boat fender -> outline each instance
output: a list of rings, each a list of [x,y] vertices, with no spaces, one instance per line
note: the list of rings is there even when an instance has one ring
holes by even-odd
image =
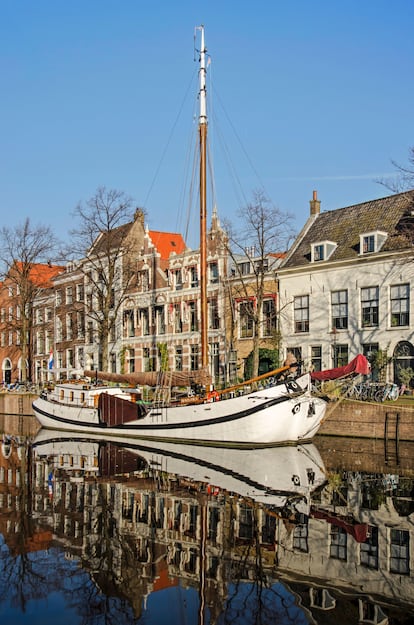
[[[292,477],[292,481],[294,485],[299,486],[300,484],[300,477],[297,475],[293,475]]]
[[[300,410],[300,404],[296,404],[292,409],[292,413],[295,414],[299,412]]]
[[[214,391],[209,392],[207,395],[207,401],[210,402],[219,401],[220,397],[218,392],[214,390]]]

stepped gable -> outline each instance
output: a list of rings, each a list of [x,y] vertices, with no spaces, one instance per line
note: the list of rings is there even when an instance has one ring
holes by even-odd
[[[126,238],[130,232],[134,222],[129,222],[113,229],[107,232],[102,232],[100,233],[92,246],[91,251],[96,254],[105,253],[108,249],[108,245],[110,249],[116,249],[122,246]]]
[[[335,210],[323,212],[311,217],[312,222],[305,228],[302,238],[297,242],[297,246],[287,258],[283,266],[285,268],[311,265],[311,245],[319,242],[328,241],[336,242],[337,246],[329,259],[330,262],[357,259],[360,255],[360,235],[377,231],[387,232],[388,236],[382,247],[380,252],[387,252],[405,249],[412,247],[414,228],[414,189],[406,192]]]

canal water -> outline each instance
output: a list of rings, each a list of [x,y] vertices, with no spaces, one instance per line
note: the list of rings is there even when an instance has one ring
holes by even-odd
[[[0,625],[22,624],[119,625],[178,625],[271,624],[400,625],[414,622],[414,448],[413,444],[316,436],[313,444],[261,450],[233,450],[118,439],[88,439],[40,429],[33,417],[0,415]]]

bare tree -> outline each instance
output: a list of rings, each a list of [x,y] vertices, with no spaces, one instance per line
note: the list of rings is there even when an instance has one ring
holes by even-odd
[[[31,375],[32,345],[33,321],[33,303],[39,292],[46,286],[42,272],[39,272],[39,263],[49,263],[55,252],[57,240],[49,227],[40,225],[33,228],[28,217],[23,223],[13,228],[3,227],[0,232],[0,248],[3,278],[3,288],[11,289],[14,306],[13,315],[8,317],[9,329],[18,333],[21,353],[21,380],[26,382]]]
[[[408,165],[402,165],[394,160],[391,160],[392,165],[395,167],[396,173],[393,178],[383,178],[378,180],[378,182],[390,190],[395,193],[400,193],[414,188],[414,146],[409,148]]]
[[[232,289],[232,296],[243,302],[243,312],[250,321],[253,344],[253,360],[252,375],[257,377],[259,368],[260,329],[265,321],[263,314],[263,305],[268,283],[274,281],[274,271],[280,259],[279,253],[286,251],[293,236],[292,223],[293,218],[289,213],[285,213],[271,203],[262,190],[256,190],[253,194],[253,200],[238,212],[240,227],[235,229],[227,224],[226,228],[229,236],[228,253],[234,264],[235,278]],[[248,262],[249,271],[244,270]]]
[[[81,258],[76,267],[85,275],[87,285],[91,286],[94,294],[94,304],[86,309],[86,316],[94,322],[100,353],[100,367],[104,370],[108,369],[108,346],[111,335],[115,332],[119,312],[131,286],[134,275],[133,267],[134,259],[133,250],[137,248],[137,241],[144,231],[144,211],[140,210],[135,211],[135,221],[133,221],[134,214],[133,201],[128,195],[121,191],[99,187],[94,195],[85,203],[79,203],[73,212],[78,221],[78,226],[71,231],[70,252],[65,254],[66,258],[70,256],[75,260]],[[134,231],[134,224],[138,224],[138,229]]]

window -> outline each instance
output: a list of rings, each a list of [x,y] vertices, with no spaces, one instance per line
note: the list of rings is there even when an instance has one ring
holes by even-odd
[[[318,244],[314,246],[313,251],[313,260],[316,261],[321,261],[325,259],[324,250],[324,245],[322,244]]]
[[[78,347],[77,350],[76,358],[78,365],[79,368],[83,369],[85,365],[85,361],[84,348],[82,347]]]
[[[378,570],[378,528],[374,526],[370,526],[370,534],[366,541],[360,544],[360,558],[361,564],[369,568]]]
[[[272,335],[276,329],[276,312],[275,301],[272,297],[272,299],[263,300],[262,317],[262,335],[265,336],[272,336]]]
[[[213,342],[209,344],[210,358],[210,366],[213,377],[217,379],[220,374],[220,346],[218,342]]]
[[[391,319],[391,327],[404,326],[409,326],[409,284],[401,284],[401,285],[390,286],[390,297]]]
[[[73,360],[73,351],[72,349],[68,349],[66,355],[67,353],[67,365],[68,369],[70,367],[71,369],[74,365]]]
[[[93,323],[92,321],[88,321],[87,330],[87,340],[88,344],[92,344],[94,342]]]
[[[72,286],[68,286],[66,289],[66,304],[72,304],[73,302],[73,291]]]
[[[409,534],[408,530],[391,529],[390,542],[391,542],[390,549],[390,572],[407,575],[409,574],[410,551],[409,538]]]
[[[250,262],[247,261],[245,262],[238,263],[238,271],[239,275],[246,275],[250,274],[251,270],[250,266]]]
[[[86,306],[88,311],[91,311],[93,307],[93,298],[92,293],[87,293],[86,300]]]
[[[180,333],[183,331],[182,322],[181,309],[181,305],[180,303],[176,303],[173,308],[174,320],[174,332],[176,333]]]
[[[249,540],[253,538],[254,534],[254,529],[255,525],[252,507],[246,504],[241,504],[239,510],[239,529],[238,536],[239,538]]]
[[[343,528],[332,525],[330,532],[330,557],[344,561],[346,561],[347,557],[347,534]]]
[[[337,246],[336,242],[330,241],[324,241],[315,243],[311,247],[311,262],[317,262],[321,261],[328,260],[335,250]]]
[[[47,322],[53,321],[52,320],[52,309],[50,308],[46,308],[45,311],[45,317]],[[20,316],[20,310],[19,312],[19,316],[18,319]]]
[[[56,293],[56,306],[58,306],[62,304],[62,294],[61,290],[57,290]]]
[[[149,269],[145,269],[140,272],[139,273],[139,277],[141,285],[141,289],[144,293],[145,292],[149,290],[150,281],[149,276]]]
[[[309,295],[304,295],[302,296],[298,296],[294,298],[294,332],[297,333],[305,332],[309,332]]]
[[[197,302],[195,301],[192,301],[188,302],[188,307],[190,323],[190,330],[193,331],[198,331],[197,309]]]
[[[240,338],[249,338],[253,337],[253,301],[246,301],[244,302],[240,302],[239,307],[240,331]]]
[[[9,307],[8,312],[8,319],[9,321],[13,321],[13,307]],[[38,310],[39,312],[39,309]]]
[[[76,295],[77,301],[81,302],[84,301],[84,285],[82,284],[78,284],[76,287]]]
[[[190,268],[190,284],[192,288],[194,288],[198,287],[198,274],[197,267],[194,266]]]
[[[348,294],[347,290],[333,291],[331,295],[332,319],[332,329],[348,329]]]
[[[315,371],[321,371],[322,369],[322,347],[320,346],[312,346],[311,349],[311,360],[312,370]]]
[[[304,524],[299,524],[294,528],[293,539],[293,549],[300,551],[307,553],[308,551],[308,526],[305,522]]]
[[[143,349],[143,371],[146,371],[144,372],[150,371],[150,349],[146,347],[144,348]]]
[[[42,354],[45,352],[44,345],[44,337],[42,332],[37,332],[36,335],[36,354]]]
[[[73,323],[72,316],[73,315],[70,314],[66,315],[66,340],[71,340],[73,336]]]
[[[150,334],[149,321],[149,313],[147,308],[144,308],[140,310],[140,316],[142,331],[142,335],[148,335]]]
[[[190,360],[190,370],[195,371],[193,370],[197,370],[199,366],[198,361],[199,363],[199,350],[198,345],[192,345],[191,347]]]
[[[382,231],[373,231],[375,232],[370,232],[360,235],[360,254],[368,254],[380,251],[381,248],[387,237],[387,233]]]
[[[134,312],[131,308],[130,310],[126,310],[124,313],[124,330],[125,334],[127,337],[131,337],[135,336]]]
[[[85,334],[85,315],[83,311],[78,311],[77,314],[77,336],[79,339],[83,339]]]
[[[219,280],[218,264],[217,262],[213,262],[209,264],[209,271],[210,283],[216,284]]]
[[[182,273],[181,269],[179,269],[175,271],[175,289],[178,290],[182,290],[183,286]]]
[[[362,319],[361,321],[362,327],[374,327],[378,326],[379,316],[379,288],[376,287],[361,288],[361,307]]]
[[[333,346],[333,368],[344,366],[348,363],[348,345],[344,344],[337,344]]]
[[[181,345],[177,345],[175,349],[175,370],[178,371],[182,371],[183,369],[183,349]]]
[[[131,348],[126,351],[126,360],[127,370],[130,374],[135,372],[135,350]]]
[[[166,328],[165,321],[164,306],[156,306],[154,309],[155,320],[156,334],[165,334]]]
[[[374,235],[368,235],[363,237],[363,253],[370,253],[375,251],[375,239]]]
[[[208,307],[209,329],[219,329],[220,322],[219,318],[218,307],[218,302],[216,298],[208,300]]]
[[[60,317],[57,317],[56,320],[56,341],[62,341],[62,321]]]

